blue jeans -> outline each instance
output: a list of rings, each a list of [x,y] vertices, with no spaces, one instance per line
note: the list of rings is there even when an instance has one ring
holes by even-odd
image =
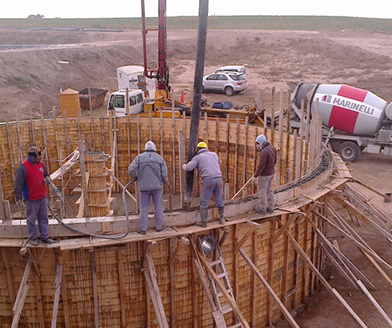
[[[26,208],[27,224],[28,235],[31,240],[35,240],[37,237],[37,233],[35,221],[38,217],[38,223],[40,234],[41,241],[48,239],[48,224],[47,201],[47,197],[37,200],[29,200],[25,201]]]
[[[150,198],[152,198],[153,203],[154,207],[156,227],[158,230],[162,229],[164,224],[163,222],[164,214],[163,216],[162,194],[163,188],[158,190],[146,191],[140,191],[140,213],[139,230],[143,231],[147,231],[148,221],[148,217]]]
[[[203,208],[207,208],[212,195],[213,194],[214,194],[215,200],[217,207],[222,207],[224,206],[223,195],[223,181],[221,177],[216,178],[208,179],[203,179],[202,182],[202,186],[200,196],[200,207]]]

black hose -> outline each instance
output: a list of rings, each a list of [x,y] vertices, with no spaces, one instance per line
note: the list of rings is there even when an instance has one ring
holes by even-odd
[[[129,182],[128,182],[126,186],[124,188],[122,192],[122,196],[124,204],[126,220],[127,222],[127,228],[125,233],[121,235],[111,236],[100,235],[83,231],[68,225],[58,218],[48,203],[48,208],[51,213],[56,220],[62,225],[67,228],[75,232],[92,237],[102,238],[107,239],[115,240],[116,239],[120,239],[125,237],[128,235],[130,228],[130,224],[127,205],[125,194],[125,193],[127,189],[132,183],[136,181],[137,180],[133,180]]]

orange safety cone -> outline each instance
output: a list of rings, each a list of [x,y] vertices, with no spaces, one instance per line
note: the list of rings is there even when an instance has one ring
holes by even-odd
[[[184,90],[182,90],[181,95],[181,103],[184,103]]]

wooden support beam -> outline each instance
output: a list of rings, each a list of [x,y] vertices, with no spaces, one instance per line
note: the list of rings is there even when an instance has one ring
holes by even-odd
[[[227,300],[232,308],[234,312],[242,324],[244,328],[250,328],[250,327],[244,316],[238,307],[238,306],[235,301],[230,295],[223,284],[220,280],[217,275],[203,255],[198,251],[199,253],[199,257],[204,266],[204,267],[208,272],[219,288],[223,295]]]
[[[58,261],[57,263],[56,273],[55,282],[55,292],[53,304],[52,319],[51,324],[51,328],[56,328],[57,326],[57,320],[59,304],[60,296],[61,292],[61,288],[63,273],[63,267]]]
[[[270,243],[273,244],[285,231],[297,218],[299,214],[300,213],[296,213],[289,215],[289,217],[286,221],[282,228],[270,239]],[[284,216],[286,216],[285,214]]]
[[[23,295],[26,296],[25,294],[27,294],[27,290],[24,289],[28,289],[27,281],[31,270],[31,261],[27,261],[26,265],[22,279],[20,284],[18,293],[12,310],[16,316],[16,312],[20,310],[21,312],[23,307],[24,303]]]
[[[157,280],[157,277],[151,255],[148,249],[147,250],[145,256],[147,262],[147,266],[144,271],[145,278],[148,286],[151,298],[153,302],[154,307],[157,317],[160,328],[169,328],[161,297]]]
[[[111,170],[106,167],[105,168],[105,169],[112,177],[123,190],[125,187],[121,182],[114,174]],[[137,203],[137,199],[127,190],[125,191],[128,196],[135,202],[136,205]]]
[[[291,234],[286,230],[285,232],[294,246],[298,251],[307,264],[316,275],[326,288],[345,308],[359,325],[363,328],[368,328],[366,324],[362,320],[355,312],[350,306],[343,298],[336,289],[331,287],[331,286],[321,273],[319,272],[310,259],[297,242]],[[280,221],[276,221],[281,225]]]
[[[14,307],[14,316],[12,321],[11,328],[18,328],[19,326],[19,322],[20,318],[23,308],[29,287],[28,285],[25,285],[23,289],[21,290],[20,291],[20,295],[18,292],[18,296],[20,297],[17,297],[18,301],[18,303],[15,303],[16,307]]]
[[[274,263],[275,247],[275,243],[270,243],[268,259],[268,266],[269,270],[268,274],[269,284],[271,286],[273,286]],[[267,297],[268,317],[268,322],[269,326],[273,326],[273,307],[272,298],[271,294],[268,293]],[[270,222],[270,240],[275,237],[276,225],[276,219],[275,219]]]
[[[62,298],[62,303],[64,315],[64,324],[65,328],[69,328],[71,327],[68,303],[68,299],[66,282],[64,269],[62,271],[61,296]],[[62,266],[64,268],[63,259],[62,253],[60,252],[58,256],[58,261]]]
[[[240,241],[235,245],[234,254],[238,252],[239,248],[241,248],[246,241],[247,241],[249,237],[251,237],[253,233],[257,228],[256,226],[251,226],[248,230],[244,235]]]
[[[340,228],[327,218],[321,214],[316,212],[314,213],[316,214],[332,226],[339,231],[345,236],[354,242],[355,245],[370,255],[381,264],[382,264],[387,267],[388,267],[388,269],[392,270],[392,265],[391,265],[384,260],[374,251],[370,250],[359,242],[349,234],[345,231]]]
[[[239,252],[251,269],[256,276],[262,283],[264,285],[268,292],[272,297],[275,301],[286,319],[287,319],[291,326],[296,328],[300,328],[285,306],[280,300],[278,296],[274,291],[262,274],[248,256],[245,252],[245,251],[240,248]]]
[[[33,267],[35,268],[34,273],[35,273],[33,277],[34,279],[34,285],[35,293],[37,308],[38,319],[40,328],[45,328],[44,315],[43,306],[43,302],[41,288],[40,274],[37,263],[33,258],[32,255],[30,258],[33,262]],[[35,258],[38,258],[38,250],[35,250]]]

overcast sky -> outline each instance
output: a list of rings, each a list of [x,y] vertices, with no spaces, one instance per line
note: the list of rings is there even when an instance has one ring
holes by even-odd
[[[389,6],[389,0],[374,0],[370,1],[352,0],[331,0],[327,1],[317,0],[214,0],[209,0],[209,15],[307,15],[330,16],[368,17],[379,18],[392,18],[392,11]],[[0,11],[0,18],[25,18],[31,14],[40,14],[48,18],[58,17],[63,18],[127,17],[141,17],[141,0],[133,0],[102,1],[94,0],[69,0],[62,2],[50,0],[19,0],[15,4],[11,1],[4,2]],[[167,0],[167,16],[198,16],[199,0]],[[145,0],[146,8],[146,16],[157,16],[157,8],[158,0]]]

